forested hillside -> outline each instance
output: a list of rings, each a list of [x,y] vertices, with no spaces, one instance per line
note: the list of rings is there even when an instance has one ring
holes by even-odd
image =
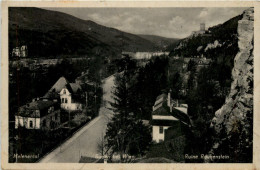
[[[172,49],[178,44],[178,43],[180,39],[174,38],[167,38],[159,36],[151,35],[137,35],[152,42],[159,48],[157,49],[160,49],[164,51],[168,51],[170,49],[169,46],[169,44]]]
[[[38,8],[25,8],[11,7],[9,10],[9,52],[11,53],[12,49],[17,46],[26,45],[28,46],[28,55],[31,57],[47,57],[74,56],[72,57],[92,55],[117,56],[121,54],[121,51],[155,51],[160,50],[156,44],[148,40],[133,34],[127,33],[116,29],[103,26],[89,20],[83,20],[64,13],[46,10]]]

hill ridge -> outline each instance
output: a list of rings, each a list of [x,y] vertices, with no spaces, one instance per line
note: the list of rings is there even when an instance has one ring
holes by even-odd
[[[68,14],[56,11],[32,7],[9,7],[9,52],[11,53],[12,49],[16,47],[16,40],[19,39],[19,46],[24,45],[28,45],[28,55],[32,57],[37,57],[60,56],[66,55],[71,56],[99,55],[120,56],[121,51],[129,51],[133,52],[140,51],[157,51],[162,49],[154,42],[134,34],[122,31],[114,28],[101,25],[91,20],[84,20]],[[17,30],[18,35],[15,34]]]

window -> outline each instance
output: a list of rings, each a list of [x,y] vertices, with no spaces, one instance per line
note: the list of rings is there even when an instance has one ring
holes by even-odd
[[[65,103],[67,103],[67,98],[65,98]]]
[[[33,126],[33,121],[31,119],[29,122],[29,127],[32,128]]]
[[[64,88],[63,93],[64,94],[66,94],[66,90]]]
[[[159,129],[159,133],[162,134],[163,134],[163,126],[160,126]]]
[[[62,98],[61,101],[61,103],[64,103],[64,98]]]

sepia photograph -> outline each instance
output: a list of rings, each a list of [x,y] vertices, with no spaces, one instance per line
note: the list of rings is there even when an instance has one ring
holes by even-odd
[[[185,163],[253,163],[254,79],[254,7],[154,7],[150,8],[142,7],[36,7],[10,6],[8,10],[8,84],[8,143],[8,163],[31,163],[35,164],[46,163],[88,163],[113,164],[164,163],[168,164]]]

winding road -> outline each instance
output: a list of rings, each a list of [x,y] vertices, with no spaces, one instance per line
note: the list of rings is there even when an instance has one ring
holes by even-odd
[[[44,157],[38,162],[42,163],[78,163],[81,156],[84,156],[96,158],[98,155],[98,144],[101,140],[105,133],[107,124],[114,113],[109,108],[111,107],[109,103],[113,101],[112,93],[114,84],[114,77],[113,75],[103,80],[103,92],[104,90],[103,99],[103,107],[101,107],[99,112],[99,116],[94,119],[89,123],[82,128],[76,133],[72,137],[50,153]]]

